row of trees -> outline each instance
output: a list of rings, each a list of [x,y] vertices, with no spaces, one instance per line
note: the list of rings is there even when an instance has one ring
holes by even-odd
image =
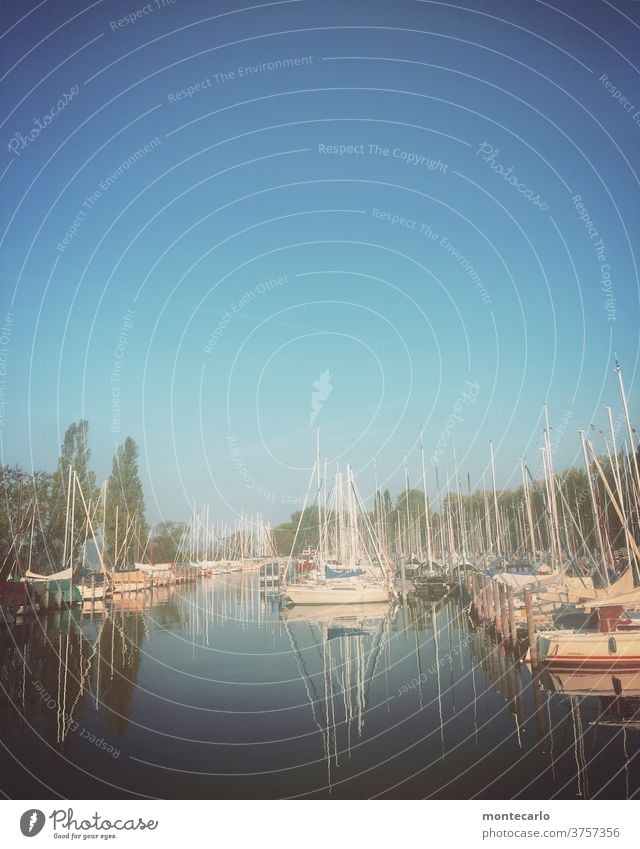
[[[108,481],[100,488],[91,465],[87,420],[81,420],[66,429],[56,470],[27,473],[17,466],[0,466],[0,580],[11,572],[22,573],[28,568],[43,573],[58,571],[70,562],[99,558],[94,546],[110,568],[126,567],[143,557],[154,562],[175,561],[187,528],[183,522],[165,522],[157,525],[150,537],[138,464],[138,446],[130,436],[116,449]],[[531,523],[536,550],[550,550],[554,526],[550,519],[549,491],[542,480],[519,488],[492,492],[445,493],[436,512],[430,506],[428,515],[434,552],[452,548],[469,553],[489,551],[511,554],[531,549]],[[560,539],[575,553],[595,550],[599,527],[610,550],[625,547],[625,531],[609,492],[620,494],[632,535],[640,541],[637,494],[631,457],[621,453],[616,457],[598,457],[607,485],[595,473],[591,473],[596,509],[591,498],[588,471],[571,467],[553,478]],[[427,519],[423,491],[409,488],[393,500],[388,490],[376,493],[369,519],[393,556],[424,555]],[[316,504],[271,531],[277,553],[285,557],[291,551],[299,524],[296,548],[318,547],[321,521],[321,510]],[[325,514],[325,525],[337,521],[334,512]]]
[[[18,466],[0,466],[0,579],[12,572],[21,574],[28,568],[43,574],[58,571],[70,562],[77,563],[97,546],[108,565],[114,567],[130,564],[146,548],[149,531],[145,516],[145,502],[138,466],[138,448],[132,437],[127,437],[113,457],[111,473],[105,486],[98,487],[95,473],[90,467],[91,453],[88,442],[89,423],[82,419],[66,428],[57,466],[53,472],[39,471],[29,474]],[[68,558],[63,565],[65,551]]]
[[[622,521],[604,483],[592,468],[591,478],[595,497],[595,509],[591,497],[587,470],[571,467],[554,476],[552,485],[556,507],[557,523],[552,522],[550,496],[544,481],[528,481],[526,493],[524,485],[495,493],[486,491],[443,493],[437,512],[429,506],[428,518],[434,555],[454,547],[457,552],[478,553],[491,551],[508,555],[531,553],[532,527],[535,552],[550,551],[555,527],[559,536],[563,553],[575,556],[595,551],[598,537],[596,523],[600,526],[606,547],[612,552],[625,547],[625,533]],[[376,493],[369,520],[393,556],[425,555],[427,519],[423,490],[411,489],[400,493],[394,503],[388,490]],[[609,489],[620,506],[624,504],[628,528],[636,541],[640,541],[637,488],[633,471],[632,457],[621,452],[617,457],[603,456],[598,459]],[[272,534],[278,553],[284,556],[290,553],[299,524],[296,548],[317,547],[322,521],[330,527],[336,519],[333,511],[328,511],[323,519],[319,508],[316,504],[305,511],[293,513],[288,521],[274,528]]]

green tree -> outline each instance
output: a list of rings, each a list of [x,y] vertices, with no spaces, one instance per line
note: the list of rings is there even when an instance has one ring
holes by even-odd
[[[95,502],[98,496],[95,473],[89,468],[91,453],[88,444],[88,422],[83,419],[68,426],[64,436],[57,468],[52,476],[50,498],[48,506],[48,519],[44,533],[49,560],[56,570],[62,567],[65,533],[67,525],[67,499],[70,470],[75,472],[86,503]],[[87,536],[87,518],[79,493],[76,498],[76,506],[73,531],[73,542],[72,559],[76,561]],[[42,516],[42,499],[40,499],[40,512]]]
[[[186,524],[182,522],[165,521],[155,526],[151,534],[148,549],[148,557],[151,562],[157,563],[176,562],[177,556],[181,541],[186,529]]]
[[[131,437],[127,437],[122,445],[118,447],[113,458],[112,471],[107,483],[106,504],[106,549],[108,561],[116,568],[131,566],[135,560],[139,559],[145,547],[148,535],[148,529],[145,517],[145,502],[138,467],[138,448],[136,443]]]

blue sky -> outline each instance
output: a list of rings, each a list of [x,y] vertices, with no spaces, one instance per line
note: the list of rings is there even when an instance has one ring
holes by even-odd
[[[95,469],[105,477],[115,445],[130,433],[138,442],[150,516],[181,518],[193,502],[208,502],[221,518],[256,510],[279,522],[305,492],[318,427],[328,464],[352,462],[365,494],[371,492],[375,456],[380,479],[395,492],[402,487],[402,462],[408,454],[412,481],[419,477],[418,433],[423,428],[430,477],[437,445],[440,477],[452,471],[454,443],[462,474],[479,483],[494,443],[499,485],[511,484],[521,455],[538,467],[543,403],[557,434],[556,466],[580,463],[577,428],[606,425],[605,403],[620,407],[612,350],[622,361],[633,416],[637,420],[638,302],[637,239],[640,93],[635,55],[640,19],[637,3],[482,1],[471,4],[412,2],[284,2],[246,7],[234,2],[230,2],[6,3],[0,13],[2,91],[0,317],[11,324],[5,354],[2,458],[32,468],[53,467],[65,425],[82,416],[90,420]],[[312,423],[314,383],[330,374],[319,409]]]

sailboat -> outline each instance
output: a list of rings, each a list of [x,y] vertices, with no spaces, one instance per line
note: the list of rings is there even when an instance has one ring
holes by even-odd
[[[158,563],[140,563],[136,562],[134,565],[136,571],[148,576],[152,579],[154,586],[166,585],[172,583],[174,578],[174,565],[172,562]]]
[[[294,604],[307,605],[305,604],[318,605],[381,603],[388,602],[392,597],[391,589],[379,582],[365,582],[358,578],[349,578],[347,579],[334,579],[324,582],[289,585],[286,589],[286,596]]]
[[[76,491],[84,501],[76,471],[70,466],[68,474],[65,520],[63,566],[68,561],[69,565],[55,573],[45,574],[37,573],[28,568],[19,580],[24,583],[29,583],[33,588],[35,594],[46,606],[58,608],[81,601],[81,594],[73,579],[74,566],[73,566],[75,514],[76,506]]]
[[[347,474],[347,494],[345,514],[341,475],[338,471],[336,478],[336,508],[334,514],[333,541],[338,557],[333,558],[323,557],[321,552],[327,550],[329,543],[329,531],[328,512],[324,504],[322,527],[320,531],[320,562],[324,568],[316,573],[315,578],[299,583],[285,584],[284,592],[291,603],[302,605],[367,604],[388,602],[394,597],[395,591],[392,584],[391,570],[386,560],[355,485],[350,465]]]
[[[626,614],[626,607],[640,603],[640,588],[632,592],[617,594],[611,593],[600,599],[588,603],[591,613],[583,628],[540,632],[537,637],[538,655],[541,663],[554,668],[571,668],[640,669],[640,623]]]

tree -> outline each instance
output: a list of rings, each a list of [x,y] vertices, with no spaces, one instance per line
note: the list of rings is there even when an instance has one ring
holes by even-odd
[[[21,537],[23,493],[23,473],[19,466],[11,467],[7,465],[0,468],[0,579],[4,579],[12,569],[19,565],[19,554],[21,546]]]
[[[67,498],[70,469],[76,474],[86,503],[95,502],[98,496],[95,473],[89,467],[91,453],[88,444],[88,435],[89,423],[82,418],[79,422],[69,425],[64,436],[57,468],[52,475],[50,501],[48,505],[48,520],[44,526],[44,534],[49,560],[54,570],[61,568],[67,522]],[[73,530],[73,542],[72,559],[76,560],[87,536],[87,517],[78,494],[76,512]],[[39,513],[44,516],[43,505],[40,499]]]
[[[165,521],[155,526],[150,538],[148,552],[151,563],[164,563],[176,561],[179,548],[187,527],[185,523],[179,522]]]
[[[148,529],[145,517],[145,505],[142,485],[138,469],[138,448],[136,443],[131,437],[127,437],[122,445],[118,447],[113,459],[112,471],[107,483],[106,502],[106,551],[108,559],[116,569],[132,564],[134,560],[139,559],[147,541]]]

